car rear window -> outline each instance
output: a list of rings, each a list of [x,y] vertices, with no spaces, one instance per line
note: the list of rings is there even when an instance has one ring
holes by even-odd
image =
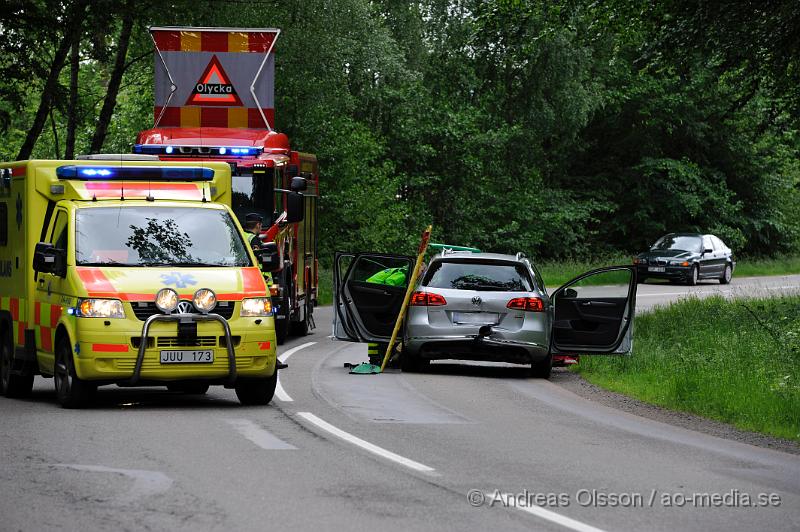
[[[533,287],[528,271],[522,264],[491,261],[436,261],[431,266],[424,277],[422,285],[427,287],[436,288],[485,291],[532,291]]]

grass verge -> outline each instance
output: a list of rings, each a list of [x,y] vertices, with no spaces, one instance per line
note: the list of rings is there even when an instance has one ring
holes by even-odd
[[[720,298],[692,299],[637,317],[633,357],[583,357],[575,370],[590,382],[607,389],[675,410],[684,411],[730,423],[740,428],[789,439],[800,441],[800,296],[785,296],[772,299],[731,301]]]

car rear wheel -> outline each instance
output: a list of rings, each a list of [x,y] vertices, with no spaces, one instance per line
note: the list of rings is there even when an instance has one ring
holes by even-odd
[[[692,268],[688,278],[687,279],[687,285],[691,286],[695,286],[697,284],[699,276],[699,267],[695,264]]]
[[[730,264],[727,264],[724,271],[722,276],[719,280],[720,284],[728,284],[731,282],[732,276],[732,269]]]
[[[21,375],[12,373],[14,350],[11,332],[6,329],[0,339],[0,380],[0,392],[9,398],[25,396],[29,394],[32,388],[34,379],[33,375]]]
[[[269,404],[273,397],[277,384],[278,372],[276,369],[274,373],[271,377],[254,379],[248,378],[241,378],[236,381],[235,388],[235,392],[242,405],[255,406],[261,406]]]
[[[418,353],[406,348],[401,353],[400,360],[402,372],[419,372],[429,368],[430,364],[430,360],[421,358]]]
[[[553,356],[550,353],[545,359],[538,362],[532,363],[531,368],[531,376],[535,378],[548,379],[550,378],[552,371]]]
[[[65,338],[61,338],[58,342],[55,355],[54,382],[57,399],[61,406],[65,408],[79,408],[84,407],[96,390],[96,386],[79,378],[75,371],[73,355],[69,343]]]

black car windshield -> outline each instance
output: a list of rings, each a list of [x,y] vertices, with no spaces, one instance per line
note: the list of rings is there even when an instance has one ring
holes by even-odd
[[[426,274],[422,284],[429,287],[438,288],[485,291],[532,291],[532,285],[529,274],[524,266],[520,264],[496,262],[492,261],[435,261]]]
[[[655,251],[676,250],[686,251],[700,253],[702,241],[700,236],[674,235],[666,235],[661,238],[652,246],[651,250]]]
[[[250,259],[243,240],[228,212],[223,210],[191,207],[127,206],[123,207],[102,207],[78,209],[76,216],[76,265],[161,266],[250,266]]]

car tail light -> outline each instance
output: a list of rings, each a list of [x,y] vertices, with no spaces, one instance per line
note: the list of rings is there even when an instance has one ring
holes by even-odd
[[[689,266],[689,262],[687,261],[685,261],[680,264],[685,267]]]
[[[410,304],[413,306],[442,306],[447,304],[446,299],[442,296],[438,294],[419,291],[412,293]]]
[[[542,299],[535,297],[522,297],[513,299],[507,304],[507,308],[515,310],[519,310],[535,312],[544,312],[544,305]]]

